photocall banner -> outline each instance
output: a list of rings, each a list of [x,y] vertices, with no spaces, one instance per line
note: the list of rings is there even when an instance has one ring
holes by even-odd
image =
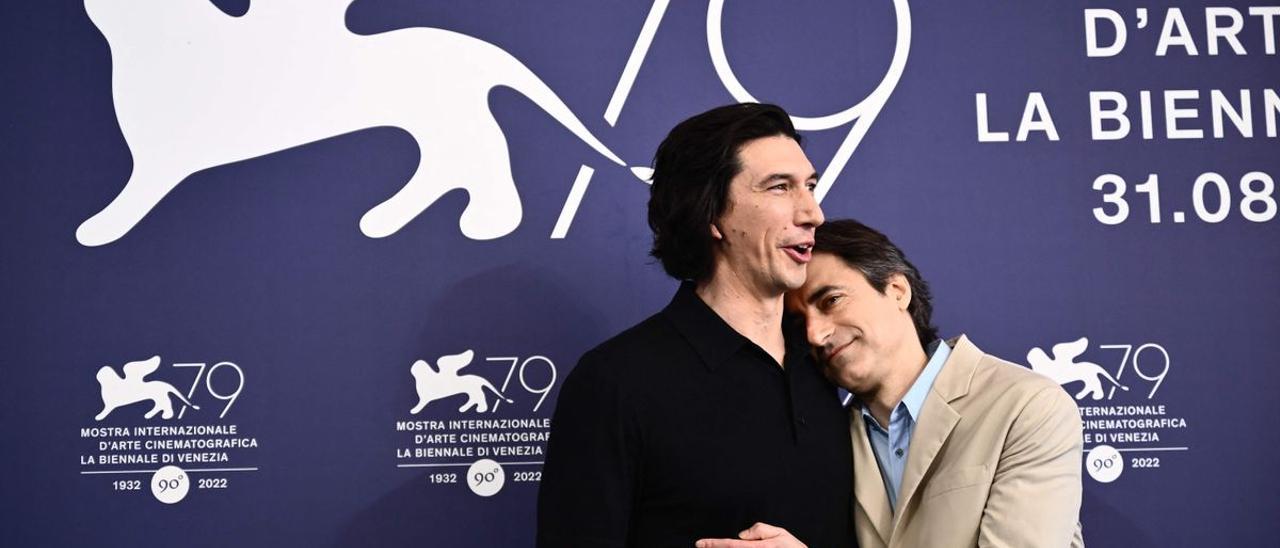
[[[0,546],[529,546],[551,418],[563,380],[584,351],[664,307],[677,286],[649,257],[647,169],[657,144],[679,120],[738,100],[779,103],[790,111],[821,177],[817,192],[827,218],[856,217],[893,237],[933,285],[937,323],[947,337],[966,333],[984,350],[1044,373],[1076,398],[1084,424],[1084,535],[1090,546],[1269,546],[1277,539],[1280,363],[1280,246],[1276,180],[1280,175],[1280,4],[1203,2],[615,1],[90,0],[5,4],[0,21],[5,80],[0,181],[2,332]]]

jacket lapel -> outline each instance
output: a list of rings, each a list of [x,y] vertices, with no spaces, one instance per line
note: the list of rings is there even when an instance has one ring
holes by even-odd
[[[927,397],[921,413],[921,421],[917,424],[912,436],[907,464],[903,474],[901,489],[898,498],[898,505],[894,520],[895,530],[904,519],[904,509],[908,507],[916,493],[922,479],[931,467],[938,452],[949,437],[960,417],[936,392],[931,391]]]
[[[887,493],[872,449],[867,435],[865,421],[862,416],[858,404],[850,407],[850,424],[852,436],[854,471],[854,490],[856,503],[867,516],[884,545],[888,545],[893,516],[889,506]]]
[[[898,499],[898,509],[893,518],[893,531],[895,535],[908,519],[904,514],[919,490],[922,480],[930,470],[939,452],[960,420],[960,414],[951,406],[952,402],[968,393],[971,381],[982,354],[964,335],[946,342],[953,348],[951,354],[934,382],[922,408],[919,420],[913,433],[907,462]]]

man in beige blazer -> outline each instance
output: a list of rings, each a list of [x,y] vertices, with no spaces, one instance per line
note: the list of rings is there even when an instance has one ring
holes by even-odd
[[[1083,547],[1078,517],[1081,502],[1082,426],[1074,400],[1055,382],[1028,369],[985,354],[964,335],[942,342],[930,322],[931,306],[928,285],[902,253],[886,236],[854,220],[830,221],[817,230],[814,254],[804,286],[788,296],[788,308],[805,319],[808,338],[823,364],[825,374],[856,397],[850,408],[854,469],[856,535],[862,548],[1007,546],[1012,547]],[[703,539],[696,545],[701,548],[793,547],[804,545],[781,528],[758,523],[733,539]]]

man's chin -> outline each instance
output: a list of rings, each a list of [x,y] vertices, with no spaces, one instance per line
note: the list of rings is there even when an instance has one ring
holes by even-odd
[[[773,280],[773,292],[784,297],[789,293],[798,290],[803,286],[804,280],[802,279],[798,281],[786,278],[777,278]]]
[[[787,272],[778,280],[783,292],[789,292],[799,290],[805,283],[807,276],[807,272],[804,267],[800,267],[798,272]]]
[[[856,394],[865,391],[869,384],[865,375],[861,375],[854,372],[846,361],[837,356],[835,364],[828,362],[824,363],[823,370],[824,375],[834,384],[852,393]]]

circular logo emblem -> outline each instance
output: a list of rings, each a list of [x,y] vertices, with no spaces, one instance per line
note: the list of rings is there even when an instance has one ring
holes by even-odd
[[[1099,445],[1090,450],[1086,456],[1085,461],[1086,470],[1091,477],[1100,483],[1109,483],[1117,479],[1123,471],[1124,461],[1117,449],[1107,445]]]
[[[467,474],[467,485],[475,494],[485,497],[492,496],[501,490],[505,482],[505,473],[503,467],[497,462],[490,459],[481,459],[472,464],[469,468]]]
[[[167,504],[174,504],[183,500],[188,493],[190,484],[188,476],[184,470],[176,466],[169,465],[161,468],[154,473],[151,482],[151,490],[156,499]]]

